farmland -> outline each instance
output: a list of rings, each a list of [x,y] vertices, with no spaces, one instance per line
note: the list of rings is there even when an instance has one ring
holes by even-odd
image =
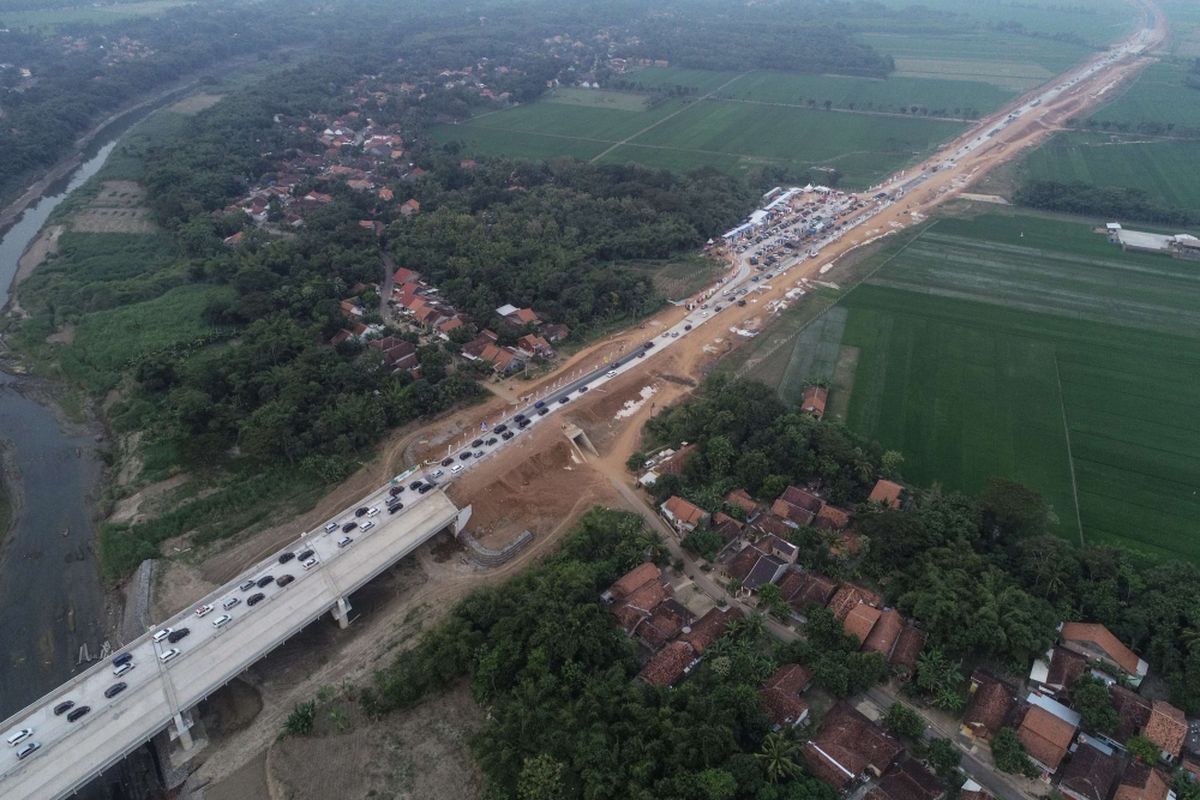
[[[1194,521],[1200,513],[1200,425],[1194,422],[1200,401],[1200,275],[1193,264],[1164,257],[1123,253],[1090,231],[1092,226],[1017,214],[990,213],[971,219],[946,219],[931,225],[910,242],[897,241],[872,258],[878,272],[800,334],[804,342],[786,356],[797,369],[770,369],[786,395],[807,378],[832,379],[831,409],[843,408],[850,426],[906,453],[905,477],[917,484],[976,491],[995,475],[1022,481],[1044,493],[1056,512],[1058,533],[1071,539],[1124,544],[1147,554],[1200,559],[1200,537],[1195,536]]]
[[[1128,84],[1115,99],[1092,114],[1091,119],[1101,123],[1127,124],[1136,128],[1145,123],[1157,123],[1177,129],[1190,129],[1200,132],[1200,90],[1185,85],[1185,78],[1198,79],[1200,75],[1190,72],[1192,62],[1171,60],[1151,64],[1133,81]]]
[[[710,165],[733,171],[763,164],[776,164],[795,168],[832,167],[841,172],[846,182],[855,185],[871,183],[960,132],[962,124],[920,117],[868,117],[860,114],[797,107],[761,106],[756,104],[722,100],[668,100],[641,111],[545,100],[531,104],[480,116],[463,125],[435,128],[434,137],[442,141],[461,140],[469,151],[532,158],[564,155],[591,159],[604,153],[603,162],[633,162],[682,171]],[[741,78],[725,80],[726,89],[736,86]]]
[[[141,0],[136,2],[118,2],[110,4],[86,4],[57,8],[36,8],[3,12],[2,21],[13,28],[36,28],[51,29],[78,23],[97,23],[102,24],[140,17],[161,15],[173,9],[190,4],[190,0]]]

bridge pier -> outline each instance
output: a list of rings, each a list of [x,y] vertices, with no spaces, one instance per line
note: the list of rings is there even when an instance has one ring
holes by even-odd
[[[194,746],[194,742],[190,730],[190,720],[185,720],[183,712],[177,712],[173,718],[173,725],[177,740],[181,749],[185,752],[191,750]]]
[[[333,618],[338,622],[339,628],[346,629],[349,624],[349,612],[351,609],[351,605],[345,597],[339,597],[335,605],[331,611]]]

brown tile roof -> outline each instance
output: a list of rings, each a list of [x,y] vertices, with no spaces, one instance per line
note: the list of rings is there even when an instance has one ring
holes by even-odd
[[[904,617],[892,608],[882,612],[874,627],[863,643],[864,649],[880,653],[886,658],[890,657],[904,627]]]
[[[1049,687],[1069,687],[1087,668],[1087,661],[1083,656],[1060,647],[1055,646],[1052,650],[1046,683]]]
[[[839,530],[848,526],[850,522],[851,516],[849,512],[833,506],[827,505],[823,505],[819,512],[817,513],[813,523],[815,527],[826,530]]]
[[[924,647],[926,638],[924,633],[910,622],[901,633],[889,661],[890,665],[905,667],[910,673],[915,670],[918,657]]]
[[[685,625],[690,625],[695,619],[689,610],[672,598],[667,598],[654,607],[650,615],[635,630],[635,635],[652,650],[656,650],[677,636]]]
[[[740,619],[744,616],[742,612],[735,608],[730,607],[725,609],[714,608],[709,610],[699,621],[692,625],[690,631],[682,634],[680,638],[690,644],[697,656],[702,655],[711,644],[725,634],[730,623]]]
[[[616,600],[620,600],[645,584],[658,579],[661,575],[661,570],[652,562],[647,561],[640,564],[621,577],[608,589],[608,593]]]
[[[843,621],[852,609],[859,604],[878,605],[880,601],[879,596],[870,591],[849,583],[842,583],[828,602],[828,607],[839,621]]]
[[[868,770],[881,775],[896,759],[904,749],[895,738],[844,702],[839,702],[827,713],[816,736],[807,743],[804,749],[804,758],[816,777],[840,789]]]
[[[1162,700],[1153,700],[1150,717],[1144,728],[1143,735],[1173,758],[1177,758],[1180,754],[1184,742],[1188,734],[1188,725],[1184,714],[1181,710]]]
[[[1112,800],[1166,800],[1170,784],[1166,776],[1158,769],[1131,760],[1127,764],[1120,782]]]
[[[879,503],[894,508],[900,508],[900,496],[903,491],[903,487],[896,483],[888,480],[880,479],[874,486],[868,498],[868,502],[873,503]]]
[[[771,513],[781,518],[789,520],[799,526],[807,526],[811,524],[814,518],[814,513],[802,507],[791,504],[781,497],[775,500],[771,507]]]
[[[789,569],[777,583],[784,600],[790,602],[797,595],[804,585],[805,580],[804,573],[795,569]]]
[[[805,570],[802,574],[800,585],[790,601],[795,607],[802,607],[810,605],[825,606],[836,591],[838,585],[836,581],[821,574]]]
[[[1139,674],[1139,666],[1145,663],[1102,624],[1090,623],[1068,622],[1063,624],[1060,634],[1060,639],[1064,644],[1072,643],[1090,647],[1102,652],[1111,661],[1131,676]]]
[[[736,554],[730,562],[726,565],[725,570],[729,576],[743,582],[748,578],[761,558],[765,557],[767,554],[753,545],[747,545]]]
[[[728,493],[724,498],[725,502],[744,511],[748,515],[752,514],[757,510],[758,504],[744,489],[737,489]]]
[[[759,695],[762,700],[766,714],[774,726],[781,728],[793,726],[803,720],[807,713],[809,706],[807,702],[794,694],[790,694],[770,687],[759,688]]]
[[[1127,688],[1114,684],[1109,687],[1109,694],[1118,715],[1118,723],[1113,736],[1119,741],[1124,741],[1132,736],[1141,732],[1150,720],[1152,708],[1150,702],[1133,691]]]
[[[763,513],[756,517],[750,527],[764,533],[787,538],[786,537],[793,532],[794,528],[788,524],[785,520],[772,513]]]
[[[1056,770],[1066,753],[1077,727],[1037,705],[1029,707],[1017,732],[1018,737],[1030,756],[1052,770]]]
[[[963,716],[963,724],[970,729],[975,736],[988,739],[1002,727],[1017,701],[1009,688],[989,674],[977,670],[971,677],[973,689]]]
[[[881,616],[881,612],[877,609],[863,604],[857,604],[849,610],[843,621],[843,627],[846,633],[856,638],[860,644],[866,640]]]
[[[977,789],[968,790],[964,788],[958,795],[959,800],[995,800],[995,796],[981,787]]]
[[[638,677],[652,686],[663,687],[671,686],[683,676],[685,670],[694,658],[693,650],[686,642],[678,641],[673,641],[657,653],[639,672]]]
[[[801,411],[813,414],[819,418],[823,415],[826,406],[827,396],[827,390],[823,387],[814,385],[806,388],[803,393],[801,404]]]
[[[690,444],[683,447],[661,462],[655,467],[655,471],[662,475],[669,474],[680,475],[690,460],[695,451],[695,445]]]
[[[697,525],[704,517],[706,512],[682,498],[677,496],[671,496],[663,505],[664,509],[672,514],[680,524]]]
[[[936,800],[945,794],[945,789],[935,776],[913,759],[905,759],[897,764],[864,796],[871,800]]]
[[[645,584],[639,588],[611,608],[612,612],[627,633],[632,634],[643,620],[651,615],[656,606],[671,596],[671,585],[657,581],[653,581]]]
[[[804,691],[812,681],[812,671],[799,664],[787,664],[779,666],[765,684],[767,688],[775,688],[790,694],[798,694]]]
[[[1100,749],[1091,745],[1085,736],[1080,736],[1080,743],[1071,755],[1060,773],[1060,791],[1076,800],[1108,800],[1109,794],[1120,773],[1121,761],[1115,754]]]
[[[807,510],[811,512],[815,515],[821,508],[825,502],[820,498],[804,489],[794,486],[788,486],[779,498],[790,504]]]

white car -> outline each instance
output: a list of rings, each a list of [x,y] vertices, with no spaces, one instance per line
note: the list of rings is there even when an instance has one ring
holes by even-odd
[[[33,734],[33,730],[28,728],[24,728],[16,731],[8,737],[6,741],[9,746],[15,746]]]
[[[616,377],[618,373],[617,372],[616,370],[611,370],[607,373],[607,377],[612,378]]]
[[[179,656],[182,652],[177,648],[173,648],[160,654],[160,662],[167,663]]]
[[[211,604],[207,604],[197,607],[194,613],[196,617],[204,617],[209,613],[214,610],[214,606]]]
[[[303,562],[302,561],[302,566],[306,571],[316,566],[318,562],[316,558],[312,557]]]
[[[152,639],[155,643],[160,642],[168,637],[172,631],[172,629],[168,627],[157,631],[153,634]]]
[[[375,526],[375,522],[367,521],[360,526],[360,530],[365,532],[371,529]]]
[[[231,615],[225,614],[215,619],[212,623],[215,628],[220,628],[229,623],[232,619]]]
[[[378,507],[372,507],[367,511],[367,516],[373,517],[378,515],[380,512]]]

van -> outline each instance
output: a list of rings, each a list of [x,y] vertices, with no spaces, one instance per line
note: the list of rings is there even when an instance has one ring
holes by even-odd
[[[33,734],[33,729],[25,728],[16,731],[8,737],[6,741],[9,746],[15,746]]]

